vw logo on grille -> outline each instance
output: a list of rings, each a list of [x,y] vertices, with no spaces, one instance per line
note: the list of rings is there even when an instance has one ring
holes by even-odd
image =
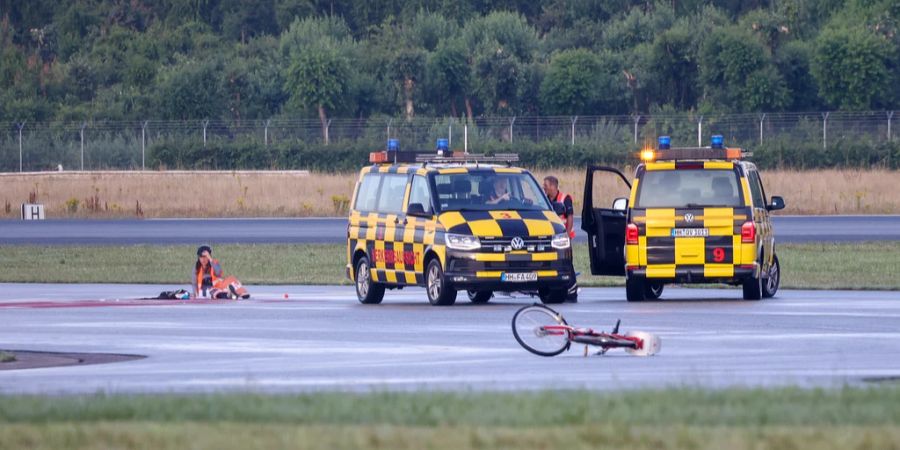
[[[692,223],[694,220],[694,215],[691,213],[686,213],[684,216],[684,221],[687,223]]]
[[[511,241],[510,245],[513,250],[520,250],[524,248],[525,244],[524,240],[520,237],[514,237]]]

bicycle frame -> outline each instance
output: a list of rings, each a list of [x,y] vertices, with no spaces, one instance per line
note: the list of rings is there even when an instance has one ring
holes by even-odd
[[[590,328],[578,328],[566,325],[551,325],[541,327],[541,332],[547,335],[560,335],[566,332],[569,342],[597,346],[604,348],[604,352],[611,348],[627,348],[638,349],[643,348],[644,340],[637,337],[627,336],[615,333],[597,332]]]

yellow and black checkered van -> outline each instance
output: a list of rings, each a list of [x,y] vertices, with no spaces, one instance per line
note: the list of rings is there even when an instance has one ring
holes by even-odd
[[[359,301],[368,304],[381,302],[386,289],[424,285],[429,302],[435,305],[450,305],[455,302],[458,289],[467,291],[471,302],[486,303],[496,291],[537,291],[543,303],[558,303],[565,300],[567,289],[574,281],[571,244],[562,222],[536,180],[528,171],[505,164],[494,164],[503,158],[487,158],[471,155],[445,158],[423,157],[420,163],[377,163],[362,169],[355,190],[349,219],[347,253],[347,276],[355,282]],[[375,152],[373,161],[385,161],[384,152]]]
[[[724,148],[720,136],[713,136],[713,146],[704,148],[670,148],[668,137],[663,136],[657,150],[642,150],[643,163],[637,166],[632,184],[615,168],[597,166],[588,168],[582,226],[588,234],[592,273],[600,275],[626,275],[626,299],[633,301],[659,298],[666,283],[725,283],[742,286],[744,299],[753,300],[774,296],[780,283],[780,267],[776,252],[774,234],[769,212],[784,208],[783,198],[775,196],[768,202],[756,165],[742,159],[747,154],[740,149]],[[593,195],[594,177],[604,173],[623,180],[630,188],[630,197],[616,199],[612,207],[594,204]]]

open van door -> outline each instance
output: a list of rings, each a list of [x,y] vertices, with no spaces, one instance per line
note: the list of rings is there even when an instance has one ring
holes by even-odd
[[[622,172],[615,168],[603,166],[590,166],[587,170],[585,184],[582,217],[582,228],[587,234],[592,275],[625,275],[624,247],[627,212],[627,194],[624,198],[617,198],[615,202],[601,198],[600,193],[595,200],[595,190],[601,191],[613,189],[617,189],[621,192],[630,191],[631,184]]]

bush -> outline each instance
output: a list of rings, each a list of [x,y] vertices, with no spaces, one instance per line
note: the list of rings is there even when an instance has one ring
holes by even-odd
[[[383,143],[360,140],[334,143],[329,145],[294,142],[265,146],[260,143],[234,141],[202,143],[169,141],[156,143],[149,148],[148,168],[228,170],[304,169],[318,171],[354,171],[368,163],[368,154],[383,147]],[[836,139],[825,149],[820,142],[799,141],[795,139],[775,138],[751,148],[754,153],[752,160],[762,168],[784,168],[807,169],[835,167],[869,167],[900,168],[900,144],[893,142],[874,143],[856,139]],[[493,141],[486,141],[476,148],[470,147],[470,152],[487,154],[506,153],[519,153],[521,166],[541,169],[565,167],[584,167],[594,164],[622,165],[632,162],[638,148],[614,142],[595,142],[572,145],[562,142],[535,143],[526,141],[512,143]]]

